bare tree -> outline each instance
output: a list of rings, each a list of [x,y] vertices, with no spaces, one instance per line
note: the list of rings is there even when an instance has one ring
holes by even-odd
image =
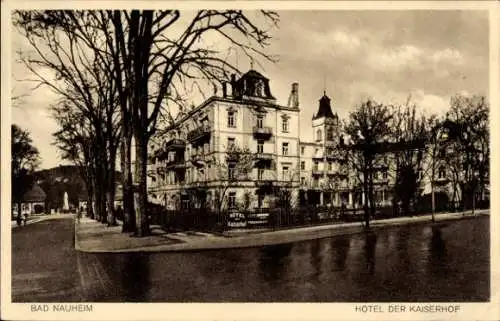
[[[240,181],[249,179],[248,175],[250,174],[253,168],[255,158],[252,152],[247,149],[241,148],[237,146],[234,146],[229,148],[227,152],[222,156],[226,158],[216,160],[212,166],[214,173],[217,185],[213,187],[214,194],[213,201],[214,208],[217,214],[220,214],[228,205],[227,192],[233,187],[237,186]]]
[[[442,120],[432,114],[427,121],[426,141],[425,148],[425,158],[423,165],[422,173],[424,177],[428,177],[431,189],[431,207],[432,221],[435,221],[436,202],[435,198],[436,184],[436,176],[442,161],[441,152],[443,146],[443,142]]]
[[[270,58],[255,47],[265,47],[271,38],[268,32],[258,27],[249,16],[241,11],[230,10],[226,11],[204,10],[197,11],[177,37],[167,37],[168,31],[178,26],[182,12],[176,10],[154,11],[146,10],[142,11],[135,10],[131,12],[123,11],[107,11],[106,15],[113,24],[112,33],[108,33],[108,42],[115,61],[115,72],[119,84],[128,84],[119,90],[122,113],[122,119],[126,118],[132,129],[123,135],[131,134],[135,141],[136,153],[134,183],[138,191],[138,202],[135,207],[137,230],[139,236],[149,234],[149,228],[145,208],[147,199],[146,180],[146,163],[148,142],[157,129],[157,122],[163,112],[170,114],[169,106],[177,103],[178,93],[176,83],[181,84],[189,80],[206,79],[210,81],[218,81],[229,78],[227,73],[238,70],[215,50],[206,48],[200,45],[200,41],[210,34],[218,35],[249,55],[256,55],[266,58]],[[277,13],[262,11],[262,17],[275,24],[277,20]],[[125,146],[124,158],[128,159],[128,151]],[[129,143],[124,141],[124,146]]]
[[[395,108],[394,116],[392,120],[391,133],[392,134],[393,150],[396,166],[396,177],[394,189],[394,196],[401,207],[403,214],[407,214],[412,211],[417,198],[419,195],[419,189],[421,182],[424,157],[428,121],[424,115],[417,115],[417,109],[415,104],[411,104],[409,98],[405,105]]]
[[[369,228],[369,223],[370,219],[375,213],[376,207],[374,197],[374,191],[373,176],[376,166],[377,154],[388,152],[387,145],[391,132],[390,123],[393,118],[393,111],[388,107],[382,104],[378,104],[370,99],[360,105],[356,110],[350,113],[348,121],[345,127],[346,134],[349,135],[350,143],[346,148],[348,152],[348,158],[350,167],[354,169],[355,173],[360,180],[362,184],[365,197],[364,208],[364,218],[366,228]]]
[[[112,63],[93,48],[99,47],[106,51],[106,44],[100,34],[96,31],[93,16],[85,11],[49,11],[16,11],[14,22],[18,29],[25,37],[33,50],[32,54],[19,53],[20,59],[36,78],[35,80],[39,86],[47,86],[60,96],[63,104],[73,106],[91,125],[94,153],[96,160],[96,178],[94,187],[97,213],[97,219],[105,223],[108,222],[107,211],[109,218],[109,224],[115,224],[114,212],[115,162],[119,127],[116,122],[115,103],[116,88],[112,72]],[[52,72],[53,77],[48,76],[41,71],[48,70]]]
[[[455,157],[454,162],[459,166],[461,174],[460,187],[463,210],[470,206],[474,210],[478,191],[482,196],[486,187],[489,170],[489,105],[485,97],[481,96],[465,97],[467,96],[456,95],[450,100],[451,108],[442,126],[446,129],[448,136],[448,143],[452,145],[454,152],[450,157]]]

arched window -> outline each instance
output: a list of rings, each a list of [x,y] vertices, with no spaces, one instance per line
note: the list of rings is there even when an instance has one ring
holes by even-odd
[[[321,129],[318,129],[316,133],[316,139],[317,141],[321,141],[322,139],[322,133]]]

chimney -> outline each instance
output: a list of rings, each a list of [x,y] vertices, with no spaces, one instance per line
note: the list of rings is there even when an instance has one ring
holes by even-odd
[[[223,97],[226,98],[227,96],[227,82],[223,82],[222,85]]]
[[[231,96],[236,96],[236,85],[235,87],[236,81],[236,76],[235,74],[231,74],[231,83],[230,81],[231,89]]]
[[[297,82],[293,82],[292,85],[291,90],[288,101],[288,107],[295,108],[299,108],[299,97],[298,95],[299,85]]]

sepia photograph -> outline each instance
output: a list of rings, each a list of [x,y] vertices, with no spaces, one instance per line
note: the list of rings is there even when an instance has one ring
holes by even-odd
[[[11,96],[2,101],[2,146],[2,183],[2,216],[2,253],[2,288],[2,315],[7,311],[3,303],[16,304],[34,320],[55,312],[57,318],[92,318],[102,303],[118,303],[117,312],[128,303],[349,303],[350,318],[376,317],[376,313],[392,313],[389,318],[455,318],[471,303],[486,304],[498,299],[492,289],[492,237],[491,209],[492,105],[490,70],[498,70],[498,50],[492,67],[490,18],[497,6],[413,10],[381,8],[336,10],[334,2],[326,8],[270,6],[257,2],[247,8],[227,9],[228,3],[207,4],[206,8],[162,2],[149,9],[109,1],[104,8],[16,7],[11,2],[7,16],[8,41],[3,40],[2,59],[9,73],[2,66],[2,92]],[[498,318],[498,308],[491,309],[480,318]],[[330,319],[339,319],[332,305]],[[218,320],[217,314],[200,317]]]

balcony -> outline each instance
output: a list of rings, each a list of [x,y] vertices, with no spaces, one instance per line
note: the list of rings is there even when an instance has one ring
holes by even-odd
[[[154,164],[147,164],[147,174],[155,174],[157,171],[157,165],[153,163]]]
[[[273,184],[274,180],[270,179],[258,179],[255,181],[255,185],[258,187],[271,187]]]
[[[175,159],[167,161],[166,165],[166,169],[168,170],[181,169],[185,169],[186,167],[186,165],[184,159],[178,158],[180,159]]]
[[[332,161],[339,162],[341,163],[345,161],[345,159],[342,155],[333,153],[331,154],[327,154],[325,158],[326,158],[327,161]]]
[[[450,182],[450,179],[446,176],[440,176],[442,177],[437,176],[434,180],[434,184],[439,185],[445,185]]]
[[[324,156],[320,154],[316,155],[315,155],[311,158],[314,160],[318,160],[322,161],[324,158]]]
[[[253,134],[255,138],[267,139],[271,137],[272,135],[272,128],[263,126],[265,127],[254,126],[253,129]]]
[[[195,155],[191,155],[191,162],[196,166],[203,166],[205,163],[205,155],[203,154],[193,154]]]
[[[166,149],[162,148],[158,149],[154,152],[153,158],[157,158],[159,160],[163,160],[167,158],[168,156],[168,151]]]
[[[319,169],[313,169],[312,171],[312,175],[317,176],[322,176],[324,175],[324,171]]]
[[[206,139],[210,137],[211,129],[210,125],[206,124],[199,127],[191,131],[187,134],[187,137],[188,141],[193,142],[203,139]]]
[[[166,142],[165,146],[165,150],[167,151],[172,150],[181,150],[185,149],[186,145],[186,143],[179,139],[175,138]]]
[[[255,154],[255,159],[258,161],[272,161],[274,155],[271,153],[259,153],[259,152]]]

